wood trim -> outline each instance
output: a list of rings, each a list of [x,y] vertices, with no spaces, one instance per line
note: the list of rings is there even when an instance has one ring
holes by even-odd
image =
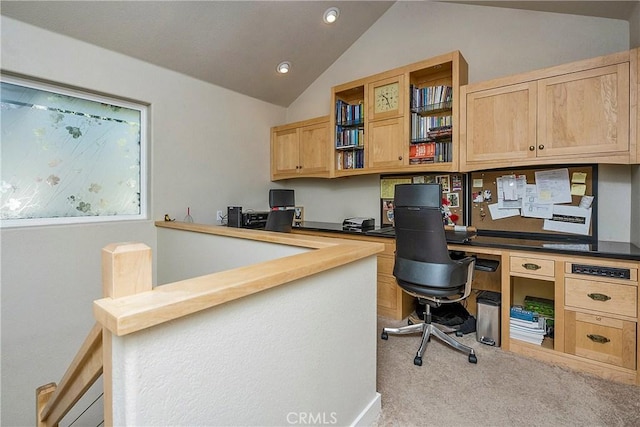
[[[588,69],[614,65],[630,61],[631,51],[627,51],[620,52],[583,60],[568,63],[537,70],[475,83],[469,84],[466,89],[467,94],[496,87],[505,86],[558,76]]]
[[[94,301],[94,315],[101,324],[115,335],[120,336],[138,331],[268,289],[383,252],[385,244],[359,241],[296,235],[288,233],[281,233],[196,224],[158,221],[157,227],[261,241],[308,248],[308,252],[177,282],[157,287],[150,291],[115,299],[105,298]]]

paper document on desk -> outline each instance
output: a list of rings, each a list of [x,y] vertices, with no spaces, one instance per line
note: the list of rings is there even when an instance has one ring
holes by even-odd
[[[553,215],[551,219],[545,219],[543,229],[549,231],[554,231],[584,235],[589,235],[590,224],[592,209],[586,209],[576,206],[558,205],[553,205]]]

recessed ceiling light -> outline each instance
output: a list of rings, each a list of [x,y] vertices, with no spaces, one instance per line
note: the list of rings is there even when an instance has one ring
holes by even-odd
[[[325,11],[323,17],[323,21],[328,24],[332,24],[333,23],[338,19],[340,11],[337,7],[331,7]]]
[[[279,64],[278,65],[276,69],[278,73],[283,74],[285,74],[289,72],[291,65],[288,61],[284,61]]]

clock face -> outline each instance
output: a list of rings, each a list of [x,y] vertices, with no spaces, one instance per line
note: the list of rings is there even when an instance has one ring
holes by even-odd
[[[398,109],[399,95],[399,84],[397,82],[377,87],[374,89],[375,101],[375,112],[377,113],[396,110]]]

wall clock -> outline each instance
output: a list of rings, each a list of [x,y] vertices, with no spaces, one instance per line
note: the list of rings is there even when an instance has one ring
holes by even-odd
[[[399,82],[394,82],[392,83],[380,86],[374,88],[374,113],[380,113],[398,110],[399,102]]]

